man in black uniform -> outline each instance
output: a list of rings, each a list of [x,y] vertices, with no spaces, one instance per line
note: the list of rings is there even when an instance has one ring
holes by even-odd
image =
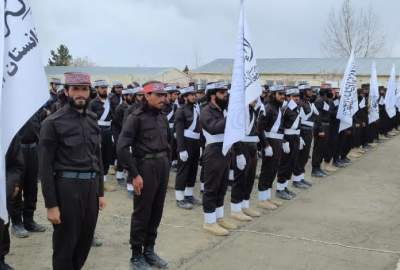
[[[170,130],[172,134],[176,134],[175,133],[174,123],[176,110],[179,108],[178,99],[179,91],[176,85],[169,85],[165,87],[165,91],[167,92],[167,101],[164,108],[163,109],[164,114],[166,114],[169,125]],[[172,152],[171,155],[172,167],[176,169],[177,161],[177,145],[175,135],[171,138],[170,144]]]
[[[113,143],[111,126],[112,118],[111,100],[110,99],[107,92],[108,86],[107,82],[104,80],[96,80],[94,83],[97,93],[97,97],[89,103],[88,109],[93,112],[97,115],[97,123],[100,128],[101,132],[101,148],[102,156],[104,181],[105,183],[104,187],[105,191],[115,191],[115,187],[107,183],[107,175],[110,167],[113,163],[114,158],[113,157],[114,147]]]
[[[207,98],[205,94],[206,84],[207,83],[200,83],[196,84],[196,102],[200,109],[200,112],[207,104]],[[205,146],[205,139],[203,135],[201,133],[200,144],[200,157],[199,161],[200,171],[200,190],[202,194],[204,191],[204,174],[203,157]]]
[[[144,86],[145,100],[142,107],[132,112],[128,117],[124,125],[119,138],[117,148],[117,152],[119,160],[124,168],[128,171],[128,178],[132,180],[135,192],[134,199],[134,210],[132,215],[130,241],[132,251],[131,266],[135,269],[151,269],[150,265],[160,268],[167,268],[167,263],[155,253],[154,248],[158,229],[162,216],[168,182],[170,165],[170,156],[169,137],[171,136],[168,126],[168,121],[162,111],[166,101],[166,93],[164,90],[164,85],[160,81],[147,82]]]
[[[325,153],[326,153],[328,145],[329,132],[330,124],[330,109],[328,97],[328,93],[330,92],[330,88],[325,88],[321,87],[318,97],[314,104],[319,114],[315,121],[314,126],[314,143],[312,157],[312,177],[325,177],[328,175],[321,168],[321,164]]]
[[[13,140],[10,145],[5,157],[6,167],[6,192],[8,208],[9,208],[9,202],[13,200],[17,195],[19,193],[24,170],[24,161],[23,156],[21,150],[21,144],[20,139],[17,135]],[[5,256],[9,253],[10,249],[10,244],[9,225],[8,221],[0,220],[0,270],[12,270],[14,269],[5,262]]]
[[[175,127],[177,144],[178,164],[175,185],[175,190],[177,205],[179,208],[186,209],[192,209],[194,205],[200,205],[201,201],[194,197],[193,192],[197,175],[200,152],[200,126],[199,122],[200,108],[196,103],[195,90],[193,86],[188,86],[190,87],[180,89],[181,95],[185,102],[177,111],[175,115]]]
[[[204,230],[213,234],[222,236],[230,234],[228,230],[236,229],[237,226],[224,220],[224,199],[228,185],[229,172],[231,163],[231,156],[229,152],[225,157],[222,152],[222,150],[226,120],[224,111],[227,109],[228,101],[228,96],[227,94],[228,88],[226,84],[221,82],[207,84],[206,92],[209,102],[202,110],[200,116],[200,122],[203,134],[206,140],[206,145],[203,157],[204,167],[204,173],[205,187],[203,195]]]
[[[53,239],[53,270],[73,270],[82,268],[89,253],[98,217],[98,210],[106,207],[103,192],[103,174],[101,156],[101,137],[96,115],[87,109],[90,92],[90,75],[82,73],[65,73],[66,94],[68,98],[69,104],[47,118],[43,123],[40,134],[39,147],[39,168],[42,184],[42,188],[48,219],[54,226]]]
[[[250,208],[250,197],[253,187],[256,175],[257,161],[257,144],[259,141],[257,126],[259,114],[264,112],[264,106],[260,99],[253,102],[248,106],[248,111],[246,115],[248,125],[246,128],[246,137],[234,147],[239,149],[238,153],[236,153],[237,157],[236,165],[234,171],[234,181],[232,185],[231,200],[231,217],[239,221],[251,221],[253,217],[259,217],[261,214],[257,211]],[[245,158],[245,162],[240,161],[241,155]],[[240,163],[245,164],[245,168],[241,167]]]
[[[274,179],[276,177],[282,154],[283,129],[282,122],[282,105],[285,99],[285,91],[284,86],[279,85],[269,87],[270,95],[266,104],[265,105],[265,113],[261,114],[258,123],[258,131],[263,155],[262,156],[262,163],[258,186],[258,206],[261,208],[271,210],[277,209],[282,203],[272,200],[271,191]]]
[[[299,88],[301,100],[299,103],[300,109],[300,137],[304,140],[304,145],[299,152],[298,158],[293,171],[293,184],[296,188],[297,183],[301,183],[304,185],[298,185],[299,188],[311,187],[312,185],[310,182],[305,180],[305,167],[309,159],[310,152],[313,138],[313,134],[314,122],[319,113],[311,101],[313,94],[312,89],[307,85],[300,85]]]
[[[51,78],[50,81],[50,91],[49,89],[50,96],[49,100],[45,103],[44,107],[47,111],[49,115],[54,104],[57,100],[58,94],[57,96],[57,91],[59,87],[61,84],[61,80],[57,78]]]
[[[42,108],[33,115],[21,129],[18,134],[21,144],[21,150],[23,154],[24,162],[24,173],[21,182],[19,193],[9,204],[9,210],[12,223],[12,232],[16,237],[23,238],[29,236],[28,232],[45,232],[45,227],[36,223],[34,220],[34,211],[36,210],[36,206],[38,189],[38,168],[37,145],[39,141],[39,136],[41,123],[47,114]]]
[[[285,108],[283,108],[283,114],[284,140],[282,145],[283,153],[280,164],[279,165],[277,179],[278,181],[276,195],[280,198],[286,200],[290,200],[296,197],[296,194],[288,188],[288,183],[292,177],[293,171],[298,158],[299,150],[304,148],[305,142],[300,136],[300,108],[298,104],[300,100],[299,95],[299,88],[289,88],[286,92],[286,94],[289,99]],[[306,189],[306,188],[310,187],[300,180],[303,180],[295,178],[293,183],[293,187]]]
[[[133,101],[133,93],[134,95],[133,89],[123,89],[122,94],[123,102],[117,106],[117,107],[114,114],[113,113],[113,118],[111,127],[115,145],[117,145],[119,136],[122,129],[124,117],[124,115],[129,106],[132,105]],[[125,178],[123,169],[119,162],[117,162],[117,166],[116,177],[117,181],[120,186],[125,187]]]

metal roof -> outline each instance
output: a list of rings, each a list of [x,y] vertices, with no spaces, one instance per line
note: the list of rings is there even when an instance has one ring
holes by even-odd
[[[92,75],[127,75],[148,76],[156,76],[172,70],[181,72],[175,68],[169,67],[84,67],[62,66],[46,66],[45,69],[47,75],[49,76],[60,75],[66,72],[83,72],[88,73]]]
[[[348,59],[340,58],[278,58],[274,59],[257,59],[257,67],[260,74],[280,74],[289,75],[293,74],[310,75],[324,74],[343,75]],[[370,76],[371,70],[372,61],[376,62],[378,76],[389,76],[393,63],[400,71],[400,58],[356,58],[357,72],[358,75]],[[192,71],[192,73],[223,74],[231,74],[233,66],[233,59],[217,59]]]

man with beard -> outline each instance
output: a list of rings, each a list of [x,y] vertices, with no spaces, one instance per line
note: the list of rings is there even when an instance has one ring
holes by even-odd
[[[285,99],[285,91],[282,85],[270,86],[270,95],[269,100],[265,105],[265,113],[261,114],[258,123],[258,134],[259,132],[261,146],[263,150],[262,163],[258,186],[258,206],[263,209],[274,210],[282,204],[272,200],[271,193],[272,186],[278,170],[282,153],[283,130],[282,121],[282,114],[281,107]]]
[[[231,163],[231,154],[229,153],[225,156],[222,154],[222,150],[226,120],[224,111],[227,109],[228,101],[228,88],[226,84],[222,82],[216,82],[207,84],[206,93],[209,102],[202,110],[200,116],[200,122],[204,136],[206,141],[206,145],[203,157],[205,186],[203,196],[203,202],[204,222],[203,229],[212,234],[220,236],[224,236],[229,234],[229,230],[236,229],[237,226],[224,220],[224,199],[228,185],[229,172]]]
[[[104,80],[97,80],[94,82],[94,86],[97,92],[97,97],[89,103],[88,109],[93,112],[97,115],[97,122],[101,132],[101,149],[102,155],[104,182],[104,190],[110,192],[115,191],[115,187],[107,183],[107,175],[110,167],[113,163],[113,154],[114,150],[111,127],[112,117],[111,102],[107,92],[108,86],[107,82]]]
[[[18,194],[20,192],[21,180],[23,176],[24,168],[24,161],[23,156],[21,150],[21,143],[18,135],[14,137],[14,138],[10,145],[5,157],[6,167],[6,196],[7,204],[10,200],[12,201]],[[13,268],[5,262],[5,256],[9,253],[10,249],[10,244],[9,225],[8,221],[0,220],[0,270],[13,270]]]
[[[141,107],[142,107],[144,98],[143,88],[141,86],[137,86],[132,90],[133,94],[133,99],[132,104],[128,106],[128,107],[125,111],[123,119],[123,122],[124,124],[127,118],[132,112]]]
[[[315,121],[314,126],[314,144],[312,156],[312,176],[321,178],[322,177],[326,177],[327,173],[322,170],[321,167],[324,155],[327,151],[329,134],[330,124],[330,109],[328,95],[330,88],[325,87],[321,87],[318,97],[314,104],[319,114]]]
[[[87,109],[90,92],[90,75],[83,73],[65,73],[65,90],[68,100],[68,104],[45,120],[40,133],[39,148],[39,168],[42,184],[42,188],[48,219],[53,225],[53,269],[61,270],[82,269],[90,250],[98,216],[98,210],[106,207],[103,192],[103,174],[101,156],[101,138],[96,115]]]
[[[65,94],[64,89],[64,85],[59,85],[57,91],[57,99],[55,103],[51,106],[50,111],[52,113],[56,112],[57,111],[63,107],[68,102],[66,97]]]
[[[192,85],[186,88],[180,89],[181,97],[185,103],[177,111],[175,115],[175,128],[176,134],[178,159],[177,170],[175,185],[175,191],[177,206],[183,209],[192,209],[194,205],[201,205],[201,201],[195,198],[193,192],[197,175],[200,152],[200,127],[199,122],[200,108],[196,103],[195,89]]]
[[[167,102],[163,110],[164,114],[166,114],[168,122],[169,122],[169,127],[172,134],[175,134],[174,123],[176,110],[179,108],[178,99],[179,91],[176,85],[169,85],[165,87],[165,91],[167,92]],[[174,137],[173,135],[170,142],[172,154],[171,159],[173,168],[176,168],[177,162],[177,155],[176,151],[177,147],[175,135]]]
[[[200,109],[201,111],[207,104],[207,96],[205,95],[206,83],[198,83],[196,86],[196,102]],[[200,171],[200,192],[203,193],[204,191],[204,174],[203,157],[205,146],[205,139],[203,135],[201,133],[200,142],[200,157],[199,161]]]
[[[309,159],[310,152],[313,138],[313,134],[314,122],[319,113],[311,101],[314,94],[311,88],[307,85],[300,85],[299,87],[301,99],[299,103],[300,111],[300,136],[304,141],[304,146],[299,152],[298,158],[295,164],[293,172],[293,183],[294,187],[303,188],[311,187],[313,185],[311,183],[305,180],[305,167]]]
[[[168,182],[170,165],[169,157],[170,157],[169,139],[171,135],[169,131],[168,122],[162,110],[166,102],[166,94],[163,83],[156,81],[147,82],[143,87],[143,91],[145,95],[145,100],[140,108],[136,110],[129,115],[122,129],[117,148],[118,157],[122,165],[128,172],[128,176],[132,181],[134,188],[134,210],[132,215],[130,241],[132,251],[131,266],[135,269],[142,269],[147,270],[154,266],[158,268],[167,268],[167,263],[155,253],[154,248],[158,229],[162,216]]]
[[[39,109],[25,124],[18,133],[21,144],[21,151],[23,155],[24,163],[24,172],[20,181],[20,188],[18,194],[13,199],[9,201],[9,212],[12,223],[12,232],[16,237],[23,238],[28,237],[30,232],[43,232],[46,230],[44,226],[37,224],[34,220],[34,213],[36,208],[38,189],[38,151],[37,147],[39,140],[39,135],[42,122],[46,116],[46,114],[43,109]]]
[[[117,145],[119,136],[122,129],[123,123],[124,115],[129,106],[132,105],[133,101],[133,89],[124,89],[122,92],[122,96],[123,102],[119,105],[118,105],[114,114],[114,115],[111,126],[115,145]],[[125,178],[123,169],[119,162],[117,162],[117,168],[116,177],[117,181],[120,186],[125,187]]]
[[[282,145],[283,153],[280,164],[279,164],[277,180],[278,179],[276,196],[284,200],[290,200],[296,197],[296,194],[288,188],[288,183],[292,177],[293,171],[299,155],[299,150],[303,149],[305,144],[304,140],[300,136],[300,108],[298,104],[300,100],[299,95],[299,88],[289,88],[286,92],[287,97],[289,98],[286,107],[282,109],[284,111],[282,116],[283,120],[284,136],[284,140]],[[293,187],[306,189],[308,186],[298,178],[294,178]]]
[[[257,99],[248,106],[248,111],[246,114],[247,119],[246,123],[249,123],[246,129],[246,135],[243,140],[235,145],[236,159],[236,165],[234,169],[234,181],[232,185],[231,200],[231,217],[236,220],[241,221],[251,221],[254,217],[258,217],[262,214],[250,208],[250,197],[253,187],[256,175],[257,161],[257,144],[260,140],[258,135],[257,128],[258,119],[260,114],[264,113],[264,106],[261,101],[261,99]],[[240,160],[244,158],[244,162]]]

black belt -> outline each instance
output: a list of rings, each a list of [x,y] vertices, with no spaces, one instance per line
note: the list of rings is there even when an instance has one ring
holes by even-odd
[[[313,127],[303,125],[299,128],[301,128],[301,130],[308,131],[313,131]]]
[[[33,144],[21,144],[21,148],[25,149],[29,149],[34,148],[38,145],[35,143],[31,143]]]
[[[141,159],[148,160],[153,159],[157,159],[165,157],[167,157],[167,152],[160,152],[158,153],[153,153],[145,154],[143,158]]]
[[[95,172],[83,172],[65,171],[59,171],[61,172],[57,172],[57,175],[62,178],[74,179],[83,180],[91,180],[96,178],[98,174]]]

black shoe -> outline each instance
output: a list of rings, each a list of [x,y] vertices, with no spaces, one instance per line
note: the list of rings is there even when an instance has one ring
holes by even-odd
[[[158,256],[154,251],[154,247],[145,247],[144,250],[143,254],[146,261],[150,266],[153,266],[162,269],[167,269],[168,267],[168,263]]]
[[[308,189],[309,187],[309,186],[305,184],[301,181],[293,181],[292,186],[293,184],[293,187],[300,189]]]
[[[334,161],[333,163],[333,167],[334,166],[338,168],[343,168],[347,166],[343,163],[339,161]]]
[[[185,209],[185,210],[189,210],[193,209],[193,204],[190,203],[184,200],[177,200],[176,203],[178,208]]]
[[[153,269],[151,267],[146,261],[143,255],[137,255],[139,256],[135,256],[130,259],[130,263],[131,267],[132,270],[149,270]]]
[[[14,236],[18,238],[25,238],[29,237],[29,232],[25,229],[23,224],[13,224],[11,228],[11,231]]]
[[[27,231],[32,232],[44,232],[46,231],[46,227],[35,222],[35,221],[32,221],[28,222],[24,222],[24,227]]]
[[[312,183],[308,181],[307,181],[304,179],[301,180],[301,181],[303,184],[309,186],[307,187],[312,187]]]
[[[277,197],[284,200],[289,200],[293,199],[291,195],[290,195],[284,190],[277,190],[276,193],[276,197]]]
[[[318,169],[314,169],[311,174],[312,177],[321,178],[325,177],[326,175],[321,171],[323,170]]]
[[[201,200],[196,198],[193,196],[185,196],[184,199],[185,197],[185,201],[193,205],[202,205],[202,201]]]
[[[347,165],[351,164],[353,162],[351,160],[347,158],[343,158],[342,160],[341,158],[341,162]]]
[[[0,270],[14,270],[14,268],[13,268],[9,265],[3,261],[0,261]]]
[[[285,189],[286,193],[287,193],[293,198],[295,198],[297,196],[295,192],[294,194],[294,192],[290,190],[286,187]]]
[[[126,187],[126,182],[124,178],[119,178],[121,179],[117,179],[118,185],[122,187]]]

